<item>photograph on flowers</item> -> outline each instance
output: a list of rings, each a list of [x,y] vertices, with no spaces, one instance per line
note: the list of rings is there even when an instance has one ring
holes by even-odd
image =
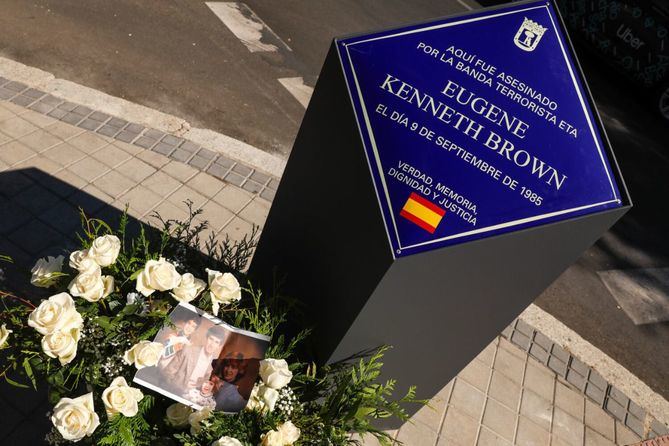
[[[235,413],[245,409],[259,373],[260,362],[264,357],[270,341],[269,337],[230,326],[219,319],[188,304],[180,303],[169,316],[171,322],[158,332],[152,344],[162,351],[160,359],[156,365],[139,369],[133,378],[135,382],[198,410],[208,407],[216,411]]]

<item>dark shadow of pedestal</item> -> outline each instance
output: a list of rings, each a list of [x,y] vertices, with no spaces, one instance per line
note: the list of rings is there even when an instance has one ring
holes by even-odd
[[[4,281],[0,283],[0,288],[13,292],[37,302],[51,294],[48,290],[35,287],[30,284],[30,270],[37,259],[48,255],[55,256],[63,254],[66,265],[68,254],[79,246],[76,234],[81,229],[80,208],[89,216],[102,219],[113,227],[117,226],[123,210],[114,208],[101,200],[40,170],[33,168],[0,172],[0,254],[14,258],[14,264],[1,263],[0,267],[3,271]],[[52,425],[46,415],[52,406],[47,402],[45,385],[37,392],[10,386],[2,379],[0,383],[0,445],[45,445],[44,437]],[[129,218],[129,236],[137,234],[140,226],[138,219]]]

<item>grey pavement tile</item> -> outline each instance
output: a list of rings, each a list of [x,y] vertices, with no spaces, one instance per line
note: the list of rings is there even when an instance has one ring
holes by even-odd
[[[36,101],[36,99],[27,96],[21,95],[19,95],[11,99],[11,102],[21,106],[26,107]]]
[[[606,391],[602,390],[588,382],[586,386],[585,394],[591,399],[599,405],[603,405],[605,400],[606,395]]]
[[[253,171],[254,170],[245,165],[238,163],[231,169],[235,172],[244,177],[248,177]]]
[[[514,322],[502,330],[501,335],[507,339],[510,339],[514,330],[514,328],[515,322]]]
[[[40,99],[40,103],[43,103],[54,107],[62,103],[64,101],[61,99],[56,97],[49,94],[48,94]]]
[[[67,112],[58,108],[56,108],[47,114],[50,116],[54,118],[59,119],[63,118],[67,113]]]
[[[103,125],[101,123],[92,119],[88,118],[76,125],[79,127],[83,128],[87,130],[95,131],[100,125]]]
[[[0,87],[0,99],[5,100],[7,100],[11,98],[17,94],[15,91],[7,89],[3,87]]]
[[[637,404],[631,400],[630,400],[628,408],[628,411],[633,414],[633,415],[639,419],[644,419],[646,415],[646,411],[641,407]]]
[[[222,205],[236,214],[238,213],[252,200],[253,196],[247,192],[234,186],[228,185],[218,192],[213,198],[214,201]]]
[[[264,186],[249,179],[242,185],[243,189],[255,194],[259,193],[264,187]]]
[[[226,157],[222,155],[220,155],[215,159],[214,163],[222,166],[226,168],[231,168],[235,165],[235,161]]]
[[[582,394],[561,383],[557,382],[555,390],[555,406],[563,410],[580,421],[583,421],[585,399]]]
[[[211,161],[196,154],[188,161],[188,164],[199,170],[204,170],[210,162]],[[217,175],[212,173],[213,172],[208,172],[214,176],[218,176]]]
[[[508,340],[504,338],[499,338],[498,345],[499,347],[516,356],[523,360],[527,357],[526,351],[524,351],[516,345]]]
[[[593,384],[597,387],[602,390],[606,390],[608,384],[606,380],[597,372],[595,370],[591,370],[589,375],[588,377],[588,381]]]
[[[76,113],[70,112],[59,119],[65,122],[74,125],[78,124],[78,123],[84,119],[85,119],[85,117]]]
[[[197,152],[198,156],[199,156],[208,160],[211,160],[215,158],[217,154],[213,151],[210,150],[203,147]],[[193,144],[195,143],[190,143]]]
[[[460,411],[469,416],[475,419],[479,419],[481,415],[486,397],[484,393],[462,380],[456,379],[454,384],[449,403],[449,405],[455,407]]]
[[[524,360],[508,351],[507,349],[499,349],[495,358],[493,368],[499,371],[515,382],[518,383],[522,382],[523,371],[525,367]]]
[[[574,370],[582,376],[587,377],[589,372],[590,368],[576,357],[572,357],[572,360],[570,364],[570,368]]]
[[[93,110],[87,107],[82,105],[78,105],[73,111],[81,115],[86,116],[92,113],[94,111]]]
[[[630,445],[639,442],[642,437],[636,434],[620,422],[616,420],[616,443],[619,445]]]
[[[138,135],[138,133],[134,133],[126,130],[124,130],[115,136],[115,138],[128,143],[132,142]]]
[[[136,141],[135,139],[134,144],[147,149],[151,148],[156,142],[156,140],[154,139],[143,136],[141,136]]]
[[[154,147],[153,145],[152,150],[158,153],[160,153],[166,156],[169,156],[175,149],[175,147],[162,142],[158,142]]]
[[[593,430],[586,426],[585,433],[585,439],[584,446],[615,446],[615,443],[611,440],[606,438],[599,433]]]
[[[570,355],[570,354],[558,345],[554,344],[551,351],[551,355],[555,356],[556,357],[561,361],[565,363],[569,363]]]
[[[624,422],[627,413],[626,406],[623,406],[613,399],[607,398],[604,405],[604,409],[612,415],[617,419]]]
[[[145,127],[139,124],[134,123],[130,123],[125,129],[126,131],[139,134],[140,133],[145,129]]]
[[[529,389],[545,399],[553,402],[554,392],[554,387],[556,382],[555,375],[542,365],[538,364],[531,360],[528,360],[523,385],[526,389]]]
[[[574,369],[569,369],[567,373],[567,377],[566,378],[569,383],[575,387],[580,391],[585,391],[585,386],[587,382],[586,378],[578,373]]]
[[[548,367],[559,375],[563,377],[566,376],[567,366],[567,364],[563,362],[555,356],[551,356],[549,359],[548,363]]]
[[[520,319],[518,319],[515,328],[527,336],[531,338],[533,336],[534,332],[534,328]]]
[[[245,179],[246,178],[234,172],[230,172],[225,176],[224,180],[227,182],[232,184],[236,186],[240,186],[244,183]]]
[[[222,181],[212,176],[202,172],[199,172],[190,179],[187,184],[202,194],[210,198],[214,196],[225,186]],[[190,169],[193,169],[188,166]]]
[[[130,158],[130,159],[115,169],[136,183],[144,181],[147,177],[156,172],[156,168],[138,158]]]
[[[19,92],[21,92],[27,89],[29,87],[25,84],[20,82],[12,81],[4,85],[4,88],[14,91]]]
[[[475,419],[454,407],[447,407],[438,443],[439,446],[454,445],[474,445],[476,440],[477,431],[479,426],[478,417]]]
[[[490,387],[488,391],[488,396],[493,398],[506,406],[516,412],[520,398],[521,388],[518,383],[513,381],[503,374],[496,370],[494,370],[492,376]]]
[[[68,112],[70,112],[76,109],[77,107],[79,105],[71,102],[67,101],[66,102],[62,102],[62,103],[58,105],[58,108],[64,110]]]
[[[111,118],[107,124],[116,128],[119,129],[123,128],[124,126],[128,124],[128,121],[118,118],[115,117]]]
[[[108,114],[97,111],[94,111],[89,117],[89,119],[92,119],[101,123],[106,121],[111,117]]]
[[[482,424],[511,442],[513,438],[514,431],[518,415],[504,406],[489,398],[486,403]]]
[[[489,367],[480,360],[474,359],[458,374],[458,378],[465,380],[468,383],[472,385],[482,392],[486,392],[492,371]]]
[[[165,143],[170,145],[177,146],[183,142],[186,141],[182,138],[173,136],[174,135],[167,135],[166,135],[162,138],[162,142],[166,142]],[[183,149],[192,153],[195,150],[188,150],[189,145],[188,147]]]
[[[36,111],[40,113],[47,114],[53,110],[54,108],[53,106],[40,102],[38,102],[30,106],[30,109]]]
[[[548,359],[549,354],[541,345],[534,343],[533,343],[530,348],[529,353],[538,360],[542,363],[546,363]]]
[[[660,436],[669,434],[669,428],[665,425],[655,419],[653,419],[651,423],[650,428],[654,431],[656,435]]]
[[[538,425],[526,418],[521,416],[519,419],[515,444],[519,446],[540,446],[549,444],[549,433],[546,427]]]
[[[253,173],[249,178],[259,183],[264,185],[265,184],[269,181],[271,177],[268,175],[262,172],[256,170]]]
[[[280,180],[275,178],[272,178],[268,184],[267,186],[271,189],[276,190],[278,189],[279,184]]]
[[[514,330],[511,338],[511,342],[517,345],[526,351],[529,349],[531,338],[526,335],[522,332],[518,330]]]
[[[35,156],[35,152],[27,146],[17,141],[12,141],[1,146],[0,147],[0,160],[10,166],[12,166],[30,157]]]
[[[628,406],[629,398],[621,391],[614,386],[612,384],[609,389],[608,396],[610,398],[612,398],[620,404],[621,406],[626,407]]]
[[[225,176],[229,171],[229,169],[223,166],[216,164],[211,164],[207,170],[206,170],[209,174],[221,179],[225,177]],[[194,159],[198,157],[196,156],[195,155]]]
[[[181,148],[177,148],[169,155],[171,158],[184,163],[193,156],[193,153],[182,149]]]
[[[112,137],[121,131],[119,129],[108,124],[106,124],[98,129],[97,128],[97,133],[107,136]]]
[[[554,410],[552,429],[552,433],[560,438],[570,445],[579,446],[583,444],[584,432],[584,425],[581,420],[580,421],[558,407],[557,406]]]
[[[599,406],[591,402],[586,400],[585,411],[585,424],[596,431],[600,434],[612,441],[615,440],[615,419],[613,418]]]
[[[260,193],[260,197],[270,202],[274,200],[276,193],[276,192],[270,189],[266,188]]]
[[[625,425],[638,435],[643,437],[644,433],[644,425],[643,421],[638,419],[629,413],[625,421]]]
[[[183,140],[183,143],[179,146],[183,149],[193,153],[196,153],[200,147],[200,145],[188,140]],[[206,157],[205,155],[201,155],[201,156]]]
[[[29,88],[29,89],[23,92],[22,94],[26,96],[30,97],[34,99],[39,99],[44,96],[46,95],[46,93],[40,90],[33,88]]]
[[[156,140],[160,140],[164,135],[165,137],[165,133],[154,129],[149,129],[143,134],[148,137]]]
[[[537,425],[544,429],[549,430],[551,423],[553,408],[551,401],[542,397],[536,393],[528,389],[524,389],[521,400],[520,413],[524,416],[531,420]]]
[[[186,164],[165,158],[168,159],[169,163],[163,166],[162,170],[166,173],[182,182],[186,182],[193,178],[197,175],[199,171],[190,166]],[[204,186],[210,186],[209,184]]]

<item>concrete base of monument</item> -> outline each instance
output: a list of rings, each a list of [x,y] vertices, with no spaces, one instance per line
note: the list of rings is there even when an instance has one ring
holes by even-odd
[[[566,218],[561,220],[469,241],[406,255],[401,245],[394,248],[384,221],[385,209],[375,187],[375,162],[381,165],[364,103],[360,105],[365,121],[355,115],[358,106],[352,96],[346,78],[346,63],[341,60],[335,42],[330,49],[290,157],[250,269],[251,277],[268,288],[277,271],[286,277],[282,291],[302,302],[308,324],[313,326],[317,358],[322,364],[337,361],[386,345],[394,347],[385,355],[382,379],[395,378],[399,395],[412,385],[417,385],[417,397],[428,399],[436,394],[571,264],[632,206],[612,155],[613,176],[620,182],[621,206]],[[400,144],[402,156],[421,151],[419,140],[390,141],[386,134],[386,144]],[[363,142],[368,136],[377,159],[369,157]],[[532,214],[532,218],[500,223],[499,228],[540,218]],[[433,161],[437,153],[426,150],[418,155]],[[389,421],[381,427],[394,429],[399,421]],[[442,169],[457,169],[442,160]],[[369,137],[359,126],[368,125]],[[556,197],[557,214],[563,214]],[[472,176],[472,183],[480,182],[480,177]],[[365,48],[356,51],[367,56]],[[410,414],[418,407],[407,407]],[[450,238],[464,234],[447,234]]]

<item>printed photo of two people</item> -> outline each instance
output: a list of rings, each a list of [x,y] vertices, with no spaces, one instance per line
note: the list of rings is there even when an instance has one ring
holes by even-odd
[[[244,410],[258,375],[260,362],[264,357],[270,338],[266,336],[233,327],[214,317],[188,304],[181,304],[177,306],[169,316],[174,327],[166,326],[157,333],[154,341],[164,344],[162,357],[156,366],[144,368],[137,372],[133,381],[198,410],[206,406],[214,407],[214,410],[233,413]]]

